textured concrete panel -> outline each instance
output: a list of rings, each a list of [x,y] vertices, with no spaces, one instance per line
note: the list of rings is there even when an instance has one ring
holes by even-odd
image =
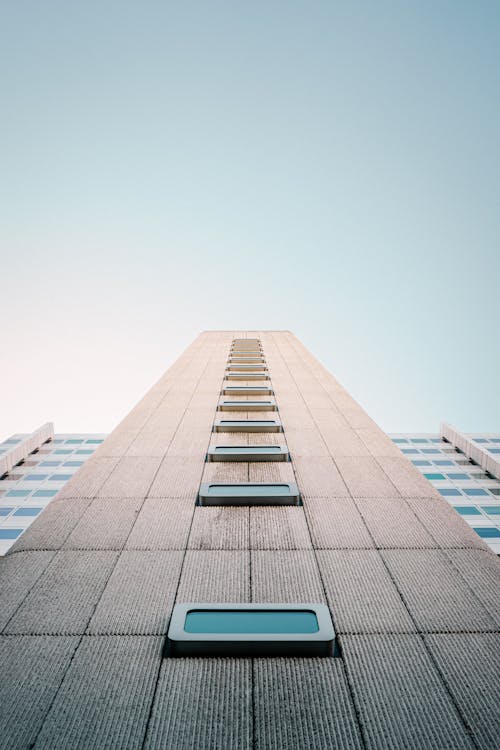
[[[62,551],[57,553],[6,627],[5,632],[21,634],[83,634],[118,557],[117,552],[101,551]]]
[[[426,636],[425,641],[461,714],[470,727],[477,746],[483,750],[498,750],[500,734],[500,683],[498,677],[500,673],[500,634],[443,634]]]
[[[141,748],[146,729],[156,680],[161,660],[162,637],[119,636],[84,636],[45,721],[35,746],[36,750],[87,750],[91,748],[106,748],[119,750]]]
[[[132,551],[128,550],[121,553],[115,568],[106,585],[87,631],[92,634],[139,634],[143,635],[166,634],[168,624],[176,593],[184,553],[180,551]]]
[[[255,688],[254,706],[255,716],[256,747],[277,750],[288,750],[292,748],[313,748],[317,750],[354,750],[363,746],[355,713],[341,660],[337,659],[256,659],[254,672]]]
[[[250,552],[236,551],[186,551],[176,602],[250,602]]]
[[[2,667],[0,685],[0,744],[3,750],[24,750],[31,747],[39,732],[46,714],[49,709],[70,662],[72,656],[79,642],[79,636],[58,637],[52,636],[1,636],[0,641],[0,663]]]
[[[357,499],[356,504],[378,548],[435,548],[437,544],[426,530],[406,501],[401,498],[376,498]]]
[[[339,428],[333,425],[325,425],[323,422],[320,426],[321,433],[331,456],[335,458],[345,456],[351,456],[368,457],[370,454],[368,449],[363,442],[357,435],[356,432],[347,425]]]
[[[176,431],[176,427],[172,426],[158,430],[152,430],[148,428],[143,429],[137,436],[135,440],[131,443],[126,452],[126,456],[139,457],[158,457],[163,458],[166,454],[169,446]]]
[[[198,459],[205,455],[208,447],[213,419],[212,415],[212,420],[202,429],[195,429],[187,426],[183,428],[179,427],[168,449],[168,456],[192,457],[194,459]]]
[[[189,549],[214,549],[249,549],[249,507],[224,507],[204,508],[198,507],[195,511],[188,543]]]
[[[435,498],[439,496],[437,491],[433,486],[413,464],[405,456],[395,457],[380,456],[376,459],[388,477],[402,496],[409,497]]]
[[[367,633],[416,632],[415,626],[377,550],[338,550],[326,551],[322,550],[317,553],[318,564],[337,632],[348,633]]]
[[[195,497],[189,499],[183,498],[147,498],[144,503],[138,515],[135,523],[125,544],[125,548],[129,549],[164,550],[185,549],[195,507]]]
[[[63,545],[65,549],[121,549],[125,543],[144,501],[136,498],[104,499],[100,498],[93,501]]]
[[[411,750],[433,748],[456,750],[473,750],[473,745],[441,679],[428,654],[420,637],[413,635],[373,635],[369,636],[340,636],[341,647],[363,732],[367,750]]]
[[[331,458],[305,458],[297,457],[293,462],[299,488],[303,495],[311,497],[348,497],[349,493],[336,466]]]
[[[92,501],[87,498],[67,498],[59,500],[56,497],[22,535],[11,549],[10,553],[26,550],[49,549],[56,550],[60,548],[79,521]]]
[[[325,596],[314,552],[307,550],[281,551],[260,551],[252,550],[251,555],[251,574],[252,602],[325,602]]]
[[[55,553],[46,551],[10,554],[0,558],[0,631],[3,629],[50,563]]]
[[[439,498],[434,500],[409,498],[408,503],[422,524],[440,547],[447,548],[474,548],[480,550],[489,551],[486,544],[445,500]]]
[[[285,483],[294,482],[295,478],[292,463],[286,462],[253,462],[249,464],[249,482]]]
[[[363,456],[352,457],[338,456],[335,460],[342,477],[350,493],[354,497],[387,497],[389,498],[398,496],[399,492],[380,467],[374,458]]]
[[[307,497],[304,501],[304,508],[307,519],[312,541],[314,547],[319,549],[366,548],[374,547],[374,543],[358,510],[353,500],[349,498],[337,500],[332,499]]]
[[[154,479],[160,465],[161,460],[157,457],[138,457],[126,456],[120,460],[113,472],[103,485],[98,493],[99,497],[119,498],[126,497],[145,497]]]
[[[202,474],[204,463],[202,459],[195,461],[189,458],[173,457],[166,456],[163,460],[151,486],[148,496],[152,497],[173,498],[192,498],[193,502],[196,498]]]
[[[203,471],[203,475],[202,482],[207,483],[240,483],[249,481],[249,464],[245,462],[210,462],[205,464]]]
[[[448,558],[440,550],[383,550],[381,553],[398,588],[406,605],[418,626],[423,632],[428,631],[444,632],[455,631],[495,631],[496,625],[468,584],[459,577]]]
[[[363,428],[356,430],[356,434],[362,441],[367,448],[371,455],[380,457],[385,456],[393,456],[400,457],[401,455],[400,450],[386,434],[377,428],[373,427],[374,428]]]
[[[292,458],[296,456],[311,457],[327,457],[329,454],[325,443],[317,429],[286,429],[286,436]]]
[[[165,659],[162,664],[145,745],[146,750],[155,750],[159,748],[175,748],[179,750],[192,750],[197,747],[206,750],[221,750],[226,747],[248,750],[252,747],[252,665],[249,659],[191,659]]]
[[[287,549],[310,549],[312,544],[303,508],[295,507],[251,507],[250,512],[250,548],[255,549],[272,549],[276,550]]]
[[[83,466],[78,469],[73,478],[66,482],[66,483],[57,495],[57,499],[68,498],[92,498],[96,496],[99,490],[111,474],[119,462],[119,458],[115,457],[107,457],[99,458],[93,456],[87,460]]]
[[[127,451],[132,442],[136,439],[138,433],[138,429],[127,429],[117,428],[111,433],[97,449],[94,455],[97,457],[122,457]]]
[[[455,569],[459,571],[462,577],[473,589],[475,594],[500,628],[500,558],[489,551],[463,550],[450,550],[445,552]]]

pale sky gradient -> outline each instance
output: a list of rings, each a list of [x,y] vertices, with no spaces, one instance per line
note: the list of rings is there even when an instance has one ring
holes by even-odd
[[[217,2],[22,0],[4,4],[0,20],[1,91],[2,318],[3,322],[1,438],[54,420],[57,431],[110,431],[201,329],[275,328],[292,330],[387,431],[437,431],[441,419],[467,431],[500,431],[499,363],[500,201],[500,2],[437,0],[362,2]]]

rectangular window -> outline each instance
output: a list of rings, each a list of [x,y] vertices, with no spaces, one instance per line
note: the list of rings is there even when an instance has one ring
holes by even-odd
[[[38,508],[32,507],[24,507],[16,510],[13,516],[30,517],[36,516],[41,512],[42,508],[36,507]]]
[[[273,395],[273,389],[269,386],[263,385],[257,386],[248,386],[236,385],[234,386],[225,386],[222,391],[223,395],[230,395],[234,396],[239,395],[239,396],[246,395]]]
[[[207,456],[207,461],[243,461],[247,462],[260,461],[287,461],[289,457],[288,451],[285,447],[277,445],[278,446],[216,446],[209,449]]]
[[[470,478],[468,474],[462,473],[450,473],[446,475],[450,480],[469,480]]]
[[[53,497],[57,494],[58,490],[38,490],[33,493],[33,497],[36,498],[49,498]]]
[[[444,480],[445,478],[446,477],[442,474],[438,473],[425,473],[424,475],[429,481],[440,480]]]
[[[187,603],[175,605],[168,633],[165,655],[173,657],[214,656],[239,657],[250,656],[257,657],[302,656],[338,656],[335,632],[327,605],[304,603],[285,604],[279,603],[223,604]]]
[[[481,515],[480,511],[475,507],[473,506],[453,506],[456,511],[461,515],[466,516],[477,515]]]
[[[0,540],[13,540],[18,538],[22,534],[23,529],[0,528]]]
[[[500,506],[497,506],[493,505],[491,506],[481,506],[481,509],[486,513],[493,516],[496,515],[500,515]]]
[[[500,530],[494,527],[474,527],[474,531],[483,539],[500,539]]]
[[[485,490],[480,488],[467,488],[463,489],[464,493],[468,496],[487,496],[488,494],[489,493]]]
[[[215,421],[214,426],[214,432],[282,432],[283,428],[279,420],[228,420],[220,419]]]
[[[458,496],[462,495],[462,493],[459,489],[453,488],[439,488],[438,491],[442,496],[447,497],[454,496]]]
[[[219,402],[219,410],[224,411],[276,411],[277,409],[275,399],[254,401],[240,401],[223,399],[223,400]]]
[[[265,372],[254,372],[250,373],[240,372],[225,372],[225,380],[240,380],[251,381],[270,380],[269,375]]]
[[[297,485],[293,483],[278,483],[274,484],[258,483],[217,484],[203,483],[199,491],[199,504],[208,506],[229,505],[241,505],[245,506],[262,505],[299,505],[301,500]]]
[[[243,371],[247,372],[256,371],[266,371],[268,367],[260,363],[255,363],[253,364],[228,364],[226,369],[230,371]]]
[[[412,463],[416,466],[431,466],[431,462],[427,460],[413,460]]]
[[[24,477],[24,481],[44,481],[49,476],[46,474],[28,474]]]

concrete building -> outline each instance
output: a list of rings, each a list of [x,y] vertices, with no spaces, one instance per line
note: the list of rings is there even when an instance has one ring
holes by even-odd
[[[16,434],[0,443],[0,556],[5,553],[40,514],[57,494],[104,440],[105,435],[97,434],[54,434],[54,427],[52,423],[48,423],[29,434]]]
[[[499,560],[412,463],[291,333],[284,331],[223,331],[202,333],[79,470],[0,562],[0,733],[3,748],[339,748],[447,748],[452,749],[497,748],[500,727],[498,674]],[[335,628],[334,646],[322,656],[303,656],[304,650],[330,636]],[[262,630],[268,614],[294,627]],[[297,626],[296,614],[317,620],[317,629]],[[252,624],[238,629],[234,623],[242,612]],[[200,615],[197,628],[187,626],[190,615]],[[219,656],[239,650],[256,656]],[[178,658],[179,648],[190,649],[191,656]]]
[[[433,485],[438,491],[488,545],[495,554],[500,554],[500,435],[483,433],[463,434],[444,422],[441,426],[440,434],[422,434],[410,433],[390,435],[391,439]]]

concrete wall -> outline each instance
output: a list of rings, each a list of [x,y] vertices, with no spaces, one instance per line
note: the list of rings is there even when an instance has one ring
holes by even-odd
[[[498,735],[498,681],[494,678],[500,608],[497,592],[499,561],[344,390],[290,332],[231,331],[202,333],[128,415],[0,564],[0,666],[3,679],[0,694],[3,746],[10,748],[157,748],[495,748]],[[329,605],[343,654],[339,659],[162,659],[162,648],[174,602],[191,601],[324,602]],[[230,345],[234,336],[261,337],[285,435],[211,433]],[[297,481],[303,498],[302,508],[203,508],[194,506],[200,481]],[[293,458],[290,463],[205,463],[208,444],[286,442]],[[247,418],[247,411],[230,417]]]

